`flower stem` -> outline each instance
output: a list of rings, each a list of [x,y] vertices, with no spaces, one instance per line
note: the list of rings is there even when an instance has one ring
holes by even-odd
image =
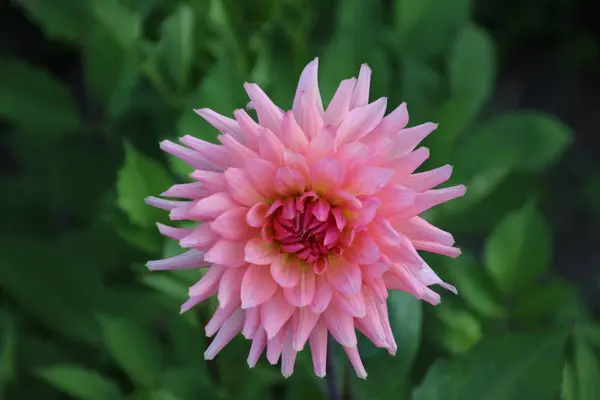
[[[337,383],[337,374],[335,366],[334,355],[332,349],[332,345],[335,343],[332,339],[330,335],[328,338],[327,354],[326,367],[326,374],[325,381],[326,379],[327,396],[328,400],[340,400],[340,396]]]

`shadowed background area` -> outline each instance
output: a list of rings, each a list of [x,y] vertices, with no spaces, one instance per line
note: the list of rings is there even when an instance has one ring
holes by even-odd
[[[256,0],[14,0],[0,3],[0,184],[3,215],[0,230],[0,400],[39,400],[352,399],[478,400],[483,399],[600,399],[600,271],[600,141],[596,126],[600,103],[600,17],[590,0]],[[427,214],[426,218],[453,234],[464,255],[454,260],[428,255],[423,256],[440,276],[457,287],[459,296],[441,292],[444,301],[435,308],[400,292],[389,295],[390,318],[399,348],[395,358],[360,337],[359,346],[369,376],[366,381],[356,379],[339,348],[333,348],[328,382],[314,377],[308,349],[299,354],[294,375],[287,380],[263,358],[252,371],[245,365],[249,342],[238,336],[214,361],[204,362],[203,353],[208,342],[203,328],[217,304],[213,299],[180,316],[178,307],[187,297],[187,287],[202,277],[199,270],[148,273],[144,262],[179,253],[178,243],[161,238],[154,224],[167,216],[146,206],[142,200],[186,179],[190,168],[158,150],[159,141],[189,134],[214,142],[218,132],[192,111],[205,106],[227,115],[247,104],[242,82],[256,82],[284,109],[290,108],[299,74],[309,60],[320,57],[319,79],[325,103],[329,101],[340,80],[357,75],[362,62],[373,68],[371,100],[387,95],[390,108],[407,101],[412,125],[432,120],[441,126],[423,142],[432,152],[425,169],[449,163],[455,167],[451,183],[468,185],[467,195]]]

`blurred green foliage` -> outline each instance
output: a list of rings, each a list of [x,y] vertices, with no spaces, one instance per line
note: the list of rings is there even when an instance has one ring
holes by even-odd
[[[320,83],[327,102],[341,79],[356,75],[361,62],[373,67],[372,97],[389,96],[391,105],[407,101],[413,123],[435,120],[441,126],[425,143],[431,150],[430,167],[450,163],[456,168],[452,181],[469,186],[468,196],[428,214],[428,218],[461,238],[486,238],[483,251],[475,247],[454,261],[430,256],[431,266],[460,289],[458,298],[444,294],[444,302],[436,309],[402,293],[390,294],[390,315],[399,348],[395,358],[361,339],[360,346],[370,378],[359,382],[340,360],[339,385],[353,399],[541,399],[590,400],[600,398],[600,328],[575,288],[552,271],[552,230],[541,208],[543,185],[538,177],[558,160],[572,141],[571,130],[551,116],[525,110],[490,116],[482,112],[496,85],[495,45],[488,34],[473,22],[470,0],[321,1],[273,0],[29,0],[17,2],[27,17],[44,31],[48,41],[66,46],[78,55],[81,79],[60,78],[43,67],[9,57],[0,60],[0,116],[17,170],[0,176],[5,201],[0,246],[0,397],[8,399],[153,400],[229,399],[325,399],[325,382],[314,377],[307,351],[299,355],[294,376],[286,381],[264,360],[252,371],[244,364],[249,345],[239,336],[212,362],[204,363],[204,325],[215,304],[211,301],[179,317],[178,306],[186,296],[186,288],[200,277],[198,270],[148,274],[142,263],[178,251],[176,243],[165,244],[152,223],[166,217],[143,204],[144,196],[158,194],[175,181],[185,181],[188,167],[158,151],[158,141],[189,134],[213,141],[217,133],[191,110],[205,106],[227,114],[246,105],[242,82],[257,81],[281,107],[290,107],[299,71],[312,57],[321,56]],[[591,176],[585,192],[591,206],[598,203],[598,176]]]

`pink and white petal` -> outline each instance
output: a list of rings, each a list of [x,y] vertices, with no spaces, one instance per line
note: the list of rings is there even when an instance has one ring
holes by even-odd
[[[161,199],[153,196],[149,196],[144,199],[145,203],[153,207],[167,211],[170,211],[187,206],[191,202],[185,201],[177,201]]]
[[[336,150],[334,129],[324,126],[310,142],[306,154],[309,165],[314,165],[320,160],[334,155]]]
[[[249,161],[245,165],[245,169],[253,186],[260,194],[268,196],[273,193],[272,183],[275,175],[276,169],[275,165],[268,161],[258,158]]]
[[[283,118],[280,138],[285,147],[290,149],[295,152],[300,153],[304,153],[308,146],[309,142],[304,132],[297,122],[292,111],[288,111]]]
[[[213,246],[215,242],[219,239],[218,235],[212,230],[209,223],[201,223],[197,228],[193,229],[191,233],[180,240],[179,243],[182,248],[208,249]]]
[[[286,322],[289,320],[296,308],[287,302],[284,297],[281,289],[279,289],[271,298],[260,306],[261,310],[260,309],[262,325],[267,333],[267,337],[270,339],[277,335]]]
[[[259,123],[273,132],[279,135],[283,114],[282,110],[274,104],[270,98],[266,94],[258,85],[250,83],[245,83],[244,87],[253,104],[258,116]]]
[[[229,168],[224,172],[228,186],[229,192],[233,198],[243,205],[250,207],[264,200],[253,187],[245,170],[240,168]]]
[[[206,108],[193,110],[210,124],[218,130],[223,133],[230,133],[237,137],[242,137],[242,132],[240,127],[238,123],[233,119],[224,116],[210,109]]]
[[[342,81],[335,93],[323,117],[324,123],[336,127],[340,125],[350,111],[350,104],[352,100],[352,95],[357,81],[356,78],[350,78]]]
[[[350,295],[346,295],[339,292],[334,292],[332,300],[334,305],[343,312],[356,318],[363,318],[366,312],[365,303],[362,291],[359,290],[357,293]]]
[[[320,319],[317,323],[309,338],[309,342],[311,351],[315,375],[322,378],[326,375],[326,371],[328,331],[322,319]]]
[[[278,362],[282,352],[285,341],[288,331],[287,327],[283,327],[272,339],[267,336],[267,359],[270,364],[274,365]]]
[[[224,308],[217,308],[209,321],[205,327],[205,332],[207,337],[212,337],[223,325],[237,310],[240,310],[239,306],[239,302],[232,302]]]
[[[202,219],[213,219],[230,209],[239,205],[229,194],[225,192],[217,193],[200,200],[189,210],[189,214]]]
[[[156,223],[160,233],[164,236],[175,240],[179,240],[190,234],[194,230],[187,228],[181,228],[171,227],[160,223]]]
[[[397,228],[408,237],[412,240],[426,241],[433,242],[448,246],[452,246],[455,242],[453,237],[451,234],[436,227],[421,217],[414,217],[407,220],[401,220],[396,223]]]
[[[207,189],[213,192],[225,192],[227,189],[227,185],[224,174],[221,172],[208,171],[200,170],[194,170],[190,175],[191,178],[196,180],[203,184]]]
[[[283,288],[291,288],[297,285],[300,280],[300,267],[299,263],[295,257],[288,256],[287,254],[281,254],[271,263],[270,272],[274,280]]]
[[[353,294],[359,292],[362,282],[362,278],[361,271],[358,264],[350,262],[341,257],[329,256],[329,264],[326,273],[327,280],[334,288],[343,293],[348,294]]]
[[[458,185],[452,187],[440,189],[435,189],[422,193],[417,194],[414,205],[404,209],[398,216],[407,218],[418,215],[438,205],[462,196],[466,193],[466,187],[463,185]]]
[[[234,304],[239,307],[241,303],[240,290],[243,278],[248,268],[244,267],[242,268],[228,268],[223,275],[219,285],[218,296],[219,308],[227,308]]]
[[[303,193],[307,186],[307,184],[305,176],[296,170],[286,166],[277,169],[273,183],[274,189],[281,195],[297,195]]]
[[[396,183],[402,184],[407,180],[410,175],[416,171],[418,167],[422,165],[430,156],[429,149],[425,147],[420,147],[420,148],[408,154],[391,159],[387,162],[386,166],[395,170],[396,173],[393,180]]]
[[[206,169],[209,170],[221,170],[223,169],[208,160],[201,154],[196,151],[172,142],[168,140],[163,140],[159,145],[162,150],[182,160],[192,168],[202,170]]]
[[[404,185],[418,192],[424,192],[433,188],[447,181],[451,176],[453,168],[449,165],[446,165],[429,171],[413,174],[406,178]]]
[[[212,193],[212,191],[206,188],[202,183],[198,182],[193,182],[191,183],[181,184],[177,184],[172,186],[166,191],[160,194],[161,196],[168,197],[195,199],[206,197]]]
[[[241,331],[244,320],[244,311],[240,309],[235,311],[227,321],[222,326],[214,340],[213,340],[204,354],[204,358],[207,360],[211,360]]]
[[[355,108],[350,111],[339,127],[335,140],[336,145],[339,146],[345,143],[349,143],[360,139],[376,128],[381,121],[385,113],[387,102],[387,98],[380,98],[374,102],[364,106]]]
[[[327,328],[337,342],[344,346],[348,346],[352,347],[357,345],[357,339],[353,319],[351,315],[345,313],[333,305],[328,307],[323,314],[324,321]]]
[[[300,120],[301,112],[303,98],[313,106],[320,116],[323,114],[323,106],[318,85],[318,58],[316,58],[308,64],[301,73],[295,96],[293,102],[292,109],[293,113],[297,120]]]
[[[394,136],[402,129],[407,125],[409,118],[407,107],[406,103],[402,103],[394,110],[389,114],[383,118],[381,122],[373,132],[372,134],[374,139],[378,139],[380,137],[387,137]],[[369,138],[373,137],[370,134]]]
[[[276,291],[278,287],[277,283],[273,279],[270,272],[270,268],[266,266],[250,265],[245,274],[241,283],[241,294],[242,308],[244,309],[256,307],[270,299]]]
[[[371,166],[368,166],[355,170],[352,175],[347,176],[346,180],[345,189],[346,191],[355,195],[371,195],[382,189],[394,176],[395,172],[393,169]]]
[[[351,347],[343,346],[344,349],[356,373],[359,378],[363,379],[367,379],[367,373],[365,369],[356,346]]]
[[[333,288],[329,283],[324,275],[316,275],[316,284],[315,295],[312,303],[309,307],[312,311],[318,314],[322,313],[326,310],[330,303],[332,298],[333,292]]]
[[[416,250],[420,250],[438,254],[447,256],[453,258],[460,256],[462,252],[459,248],[450,246],[448,246],[437,243],[422,241],[414,241],[413,239],[412,243]]]
[[[254,368],[257,363],[265,348],[267,343],[267,339],[265,331],[259,326],[258,330],[254,336],[249,354],[247,360],[247,362],[250,368]]]
[[[319,320],[320,314],[312,312],[307,307],[297,308],[292,317],[291,324],[291,336],[293,336],[293,348],[297,351],[301,351]]]
[[[208,297],[215,293],[218,288],[221,278],[227,269],[227,268],[222,266],[216,265],[211,265],[208,269],[204,275],[197,283],[190,287],[188,293],[190,297]]]
[[[149,261],[146,264],[149,270],[167,270],[186,269],[207,267],[208,263],[205,257],[207,255],[202,251],[193,249],[184,253],[166,259]]]
[[[300,278],[298,284],[293,287],[283,289],[284,296],[287,302],[297,307],[305,307],[312,303],[314,299],[316,287],[316,282],[315,275],[312,269],[305,265],[299,269]]]
[[[250,160],[258,157],[258,153],[247,146],[243,144],[231,135],[227,134],[223,135],[219,135],[218,139],[228,151],[229,155],[229,161],[232,166],[238,167],[243,166],[246,162]],[[258,143],[257,138],[254,139]]]
[[[240,267],[245,264],[245,242],[236,242],[224,240],[220,240],[215,243],[205,255],[205,261],[212,263],[234,268]]]
[[[282,375],[286,378],[290,377],[293,373],[297,352],[293,347],[292,336],[291,332],[288,333],[284,343],[282,354],[281,371]]]
[[[244,207],[236,207],[225,212],[215,219],[210,225],[211,230],[225,239],[229,240],[238,241],[247,238],[249,234],[249,227],[246,221],[246,216],[248,213],[248,208]]]
[[[261,129],[258,137],[259,153],[262,158],[276,165],[283,165],[283,155],[285,148],[278,137],[269,129]]]
[[[352,97],[350,105],[350,109],[364,106],[368,104],[369,94],[371,75],[372,71],[367,64],[362,64],[359,73],[358,79],[356,85],[352,94]]]
[[[247,339],[253,339],[258,331],[261,327],[260,315],[260,311],[259,307],[253,307],[245,310],[245,318],[244,325],[242,329],[242,335]]]
[[[191,148],[199,153],[213,165],[222,170],[228,167],[230,159],[228,156],[228,150],[223,146],[208,142],[190,135],[185,135],[179,139],[180,142]]]
[[[280,254],[277,245],[270,243],[258,238],[252,238],[245,244],[245,260],[249,263],[259,265],[269,265],[275,261]]]
[[[402,129],[396,136],[395,139],[396,145],[394,151],[398,154],[406,154],[414,150],[423,139],[436,129],[438,125],[434,123],[429,122],[409,128]]]
[[[244,135],[243,140],[239,141],[244,144],[244,145],[253,150],[258,150],[258,145],[257,138],[260,125],[256,123],[244,109],[238,109],[233,112],[234,116],[240,127]]]
[[[410,207],[414,206],[416,199],[416,194],[413,190],[400,185],[388,185],[376,194],[381,201],[381,203],[377,211],[379,215],[392,216],[397,214]]]

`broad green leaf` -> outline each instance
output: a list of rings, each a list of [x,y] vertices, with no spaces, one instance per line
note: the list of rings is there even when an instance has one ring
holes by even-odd
[[[462,100],[467,102],[469,118],[475,116],[490,96],[494,85],[495,65],[494,46],[489,36],[481,29],[473,25],[465,25],[453,46],[448,65],[451,97]]]
[[[239,34],[237,31],[237,25],[233,23],[230,13],[227,6],[228,2],[221,0],[210,0],[208,16],[208,20],[213,28],[219,35],[219,42],[217,48],[217,52],[216,56],[221,59],[227,59],[232,61],[232,65],[239,71],[247,72],[248,68],[248,62],[244,53],[242,44],[240,43]],[[206,2],[202,2],[202,8],[206,8]]]
[[[366,381],[358,380],[352,380],[353,388],[361,396],[358,398],[397,399],[401,399],[408,395],[408,374],[420,344],[421,335],[422,307],[421,301],[417,299],[412,295],[401,291],[390,291],[388,298],[388,311],[393,334],[398,347],[396,355],[392,357],[385,349],[377,349],[375,354],[363,360],[369,376]],[[362,345],[361,354],[365,346],[367,351],[372,345],[366,346]]]
[[[531,288],[521,295],[514,305],[511,314],[525,323],[534,324],[538,324],[542,321],[565,323],[575,320],[580,320],[582,306],[577,287],[564,280],[556,280]]]
[[[399,52],[401,56],[407,55],[425,61],[431,60],[449,51],[453,42],[459,33],[461,28],[466,24],[469,18],[472,0],[424,1],[423,5],[403,0],[398,0],[405,4],[397,13],[401,16],[403,10],[406,17],[405,26],[399,25]]]
[[[129,143],[125,143],[125,160],[119,171],[117,179],[117,189],[118,203],[121,209],[126,212],[132,222],[143,227],[150,227],[158,220],[164,218],[164,212],[149,206],[144,203],[144,198],[148,196],[156,196],[168,189],[172,182],[170,176],[160,163],[139,152]]]
[[[491,280],[486,274],[482,267],[478,265],[470,253],[464,253],[456,259],[447,259],[443,269],[447,272],[449,279],[457,288],[461,297],[472,310],[485,317],[494,318],[503,316],[505,312],[498,298],[499,297]]]
[[[402,63],[400,82],[401,86],[402,101],[407,103],[408,109],[410,114],[411,124],[419,124],[430,120],[432,111],[437,108],[440,102],[442,85],[440,76],[436,71],[424,64],[418,61],[410,59],[405,59]]]
[[[173,399],[179,399],[183,400],[190,399],[204,399],[209,400],[218,398],[216,394],[212,383],[209,377],[204,370],[194,369],[190,368],[186,369],[182,368],[175,368],[167,371],[161,378],[161,388],[163,393],[167,393],[171,395]],[[195,356],[200,360],[204,361],[202,354]],[[164,397],[164,400],[170,399],[168,397]],[[158,400],[160,397],[155,397]]]
[[[188,298],[188,287],[171,277],[165,275],[155,274],[144,274],[141,278],[141,282],[161,293],[167,295],[167,296],[180,301],[186,301]]]
[[[127,49],[131,49],[137,42],[141,33],[141,16],[127,9],[117,0],[92,0],[91,5],[93,13],[96,19],[108,29],[120,45]]]
[[[139,78],[139,69],[138,64],[133,55],[122,48],[108,29],[104,26],[96,25],[87,38],[83,47],[83,62],[86,81],[91,92],[95,99],[102,104],[108,106],[111,116],[117,116],[120,110],[125,109],[131,102],[132,91]]]
[[[203,327],[194,326],[187,321],[181,315],[176,315],[169,324],[170,344],[173,353],[177,360],[178,365],[204,370],[206,363],[203,356],[205,349],[206,351],[205,335],[203,331]],[[198,318],[195,314],[192,318]]]
[[[600,348],[600,324],[596,322],[588,322],[579,327],[578,325],[578,330],[580,334],[584,337],[587,342],[597,348]]]
[[[561,399],[566,400],[579,400],[576,372],[572,362],[566,359],[563,369],[562,378],[561,395]]]
[[[7,312],[2,311],[0,314],[0,398],[2,395],[5,385],[11,381],[16,377],[17,361],[16,357],[17,347],[17,335],[15,323],[12,316]]]
[[[130,377],[132,381],[143,387],[148,388],[154,387],[160,374],[163,370],[162,345],[155,336],[155,333],[149,331],[134,323],[127,320],[108,317],[102,317],[101,323],[106,346],[111,355],[124,372]]]
[[[63,364],[46,367],[38,370],[38,375],[46,382],[72,397],[79,400],[117,400],[123,398],[114,382],[95,371],[89,370],[76,365]]]
[[[574,342],[574,362],[577,374],[578,400],[594,400],[600,398],[600,361],[594,349],[587,344],[584,340],[579,339]]]
[[[28,0],[17,2],[21,7],[25,8],[27,14],[34,22],[40,26],[48,37],[69,41],[78,44],[85,36],[91,26],[91,16],[87,2],[82,1],[62,0]]]
[[[487,241],[484,255],[486,268],[501,290],[509,294],[528,289],[534,284],[536,280],[548,270],[551,257],[551,235],[548,223],[532,201],[528,201],[522,208],[507,215],[497,224]]]
[[[449,361],[438,361],[429,371],[421,385],[414,392],[413,400],[490,400],[527,399],[554,400],[559,392],[563,363],[563,349],[567,332],[561,331],[552,332],[519,334],[509,333],[488,336],[466,354],[456,357]]]
[[[45,70],[17,60],[8,60],[0,62],[0,72],[1,76],[7,77],[0,86],[0,116],[9,120],[23,130],[29,133],[34,133],[41,139],[56,139],[77,130],[81,124],[77,109],[68,87]]]
[[[470,349],[481,339],[483,334],[480,320],[467,310],[454,305],[451,303],[444,302],[435,309],[437,315],[444,325],[444,329],[439,332],[438,336],[441,343],[449,352],[456,354],[464,353]]]
[[[420,20],[427,17],[427,14],[433,2],[432,0],[410,1],[412,0],[394,0],[394,24],[397,31],[403,38]]]
[[[193,11],[191,7],[182,3],[178,7],[162,24],[162,36],[157,48],[159,61],[165,64],[174,82],[177,82],[180,92],[184,91],[189,81],[194,55],[194,23],[195,19]]]

